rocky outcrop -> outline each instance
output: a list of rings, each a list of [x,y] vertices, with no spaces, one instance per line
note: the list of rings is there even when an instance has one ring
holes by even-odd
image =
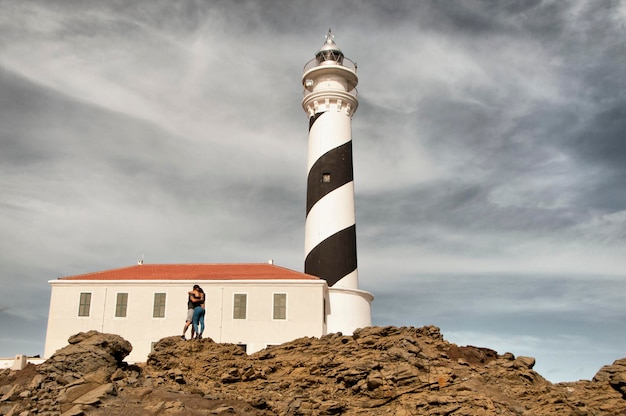
[[[594,377],[592,381],[601,382],[606,382],[611,385],[614,389],[621,393],[626,400],[626,358],[614,361],[614,364],[602,367]]]
[[[131,344],[118,335],[100,333],[95,331],[76,334],[68,339],[69,345],[59,350],[51,357],[37,367],[30,365],[16,374],[13,381],[11,376],[4,379],[0,388],[0,392],[7,389],[8,384],[12,388],[0,398],[0,414],[5,415],[39,414],[44,415],[79,415],[97,408],[109,396],[113,394],[115,387],[110,377],[125,365],[121,362],[132,350]]]
[[[83,377],[87,375],[99,374],[102,379],[109,377],[121,364],[123,360],[132,350],[132,345],[120,336],[112,334],[103,334],[92,330],[92,331],[76,334],[68,339],[69,345],[57,351],[47,360],[39,366],[38,371],[44,374],[64,374],[70,377]]]
[[[166,338],[157,343],[146,363],[140,366],[129,366],[120,361],[131,347],[117,336],[90,332],[70,338],[71,344],[37,367],[31,365],[20,371],[0,371],[0,415],[58,414],[67,415],[234,415],[449,415],[453,416],[486,415],[626,415],[626,401],[623,396],[626,358],[602,368],[592,381],[552,384],[533,370],[535,359],[508,353],[501,355],[490,349],[471,346],[459,346],[446,342],[437,327],[428,326],[423,328],[371,327],[356,331],[352,336],[333,334],[319,338],[303,338],[247,356],[237,345],[215,343],[209,339],[184,341],[177,337]],[[88,364],[77,358],[82,354],[100,364]]]

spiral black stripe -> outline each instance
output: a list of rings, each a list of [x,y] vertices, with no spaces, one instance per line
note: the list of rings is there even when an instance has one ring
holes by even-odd
[[[309,118],[309,132],[315,122],[324,112],[319,112]]]
[[[329,237],[316,246],[307,256],[305,260],[305,273],[320,277],[327,281],[328,285],[332,286],[344,277],[357,269],[356,234],[356,226],[353,225]]]
[[[308,175],[307,186],[307,204],[306,211],[307,215],[313,206],[323,197],[334,190],[352,181],[353,181],[352,142],[351,140],[346,143],[327,152],[318,159],[311,168]],[[330,182],[325,182],[323,179],[324,175],[329,175]]]

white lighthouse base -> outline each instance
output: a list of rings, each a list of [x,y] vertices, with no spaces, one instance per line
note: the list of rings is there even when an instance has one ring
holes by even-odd
[[[370,293],[362,290],[336,287],[328,287],[330,310],[327,319],[327,333],[335,333],[340,332],[345,335],[351,335],[356,329],[371,326],[371,303],[375,297]]]

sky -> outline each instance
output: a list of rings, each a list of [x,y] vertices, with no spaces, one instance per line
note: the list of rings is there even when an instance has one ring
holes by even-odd
[[[374,293],[373,325],[417,326],[437,325],[447,341],[537,358],[535,370],[552,382],[591,379],[600,368],[626,355],[626,0],[522,1],[271,1],[267,0],[205,1],[135,0],[131,1],[0,0],[0,357],[43,354],[51,280],[65,276],[129,266],[143,258],[145,263],[264,263],[273,258],[274,264],[303,272],[308,119],[301,107],[303,66],[322,45],[330,27],[345,56],[358,64],[359,107],[352,122],[359,278],[360,288]]]

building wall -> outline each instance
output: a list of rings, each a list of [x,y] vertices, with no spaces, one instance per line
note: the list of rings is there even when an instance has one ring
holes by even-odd
[[[72,281],[54,280],[50,282],[52,289],[44,358],[48,358],[57,350],[67,345],[68,338],[76,333],[91,330],[120,335],[132,344],[133,350],[127,358],[129,362],[145,362],[154,342],[168,336],[181,336],[187,310],[188,292],[194,284],[199,284],[206,293],[206,309],[204,337],[210,337],[216,342],[244,344],[250,354],[271,345],[278,344],[305,336],[323,336],[326,332],[324,302],[327,295],[327,287],[324,281],[275,280],[271,281],[248,281],[244,280],[228,281]],[[286,293],[286,320],[273,319],[273,293]],[[247,311],[245,319],[233,319],[234,294],[247,294]],[[153,318],[154,293],[166,293],[165,318]],[[117,293],[128,293],[127,317],[115,317]],[[91,293],[90,314],[86,317],[78,316],[80,293]]]
[[[326,317],[328,333],[335,333],[340,332],[345,335],[351,335],[357,329],[371,326],[371,303],[373,299],[373,295],[368,292],[356,289],[351,289],[333,286],[329,288],[328,293],[329,306],[328,313]]]

